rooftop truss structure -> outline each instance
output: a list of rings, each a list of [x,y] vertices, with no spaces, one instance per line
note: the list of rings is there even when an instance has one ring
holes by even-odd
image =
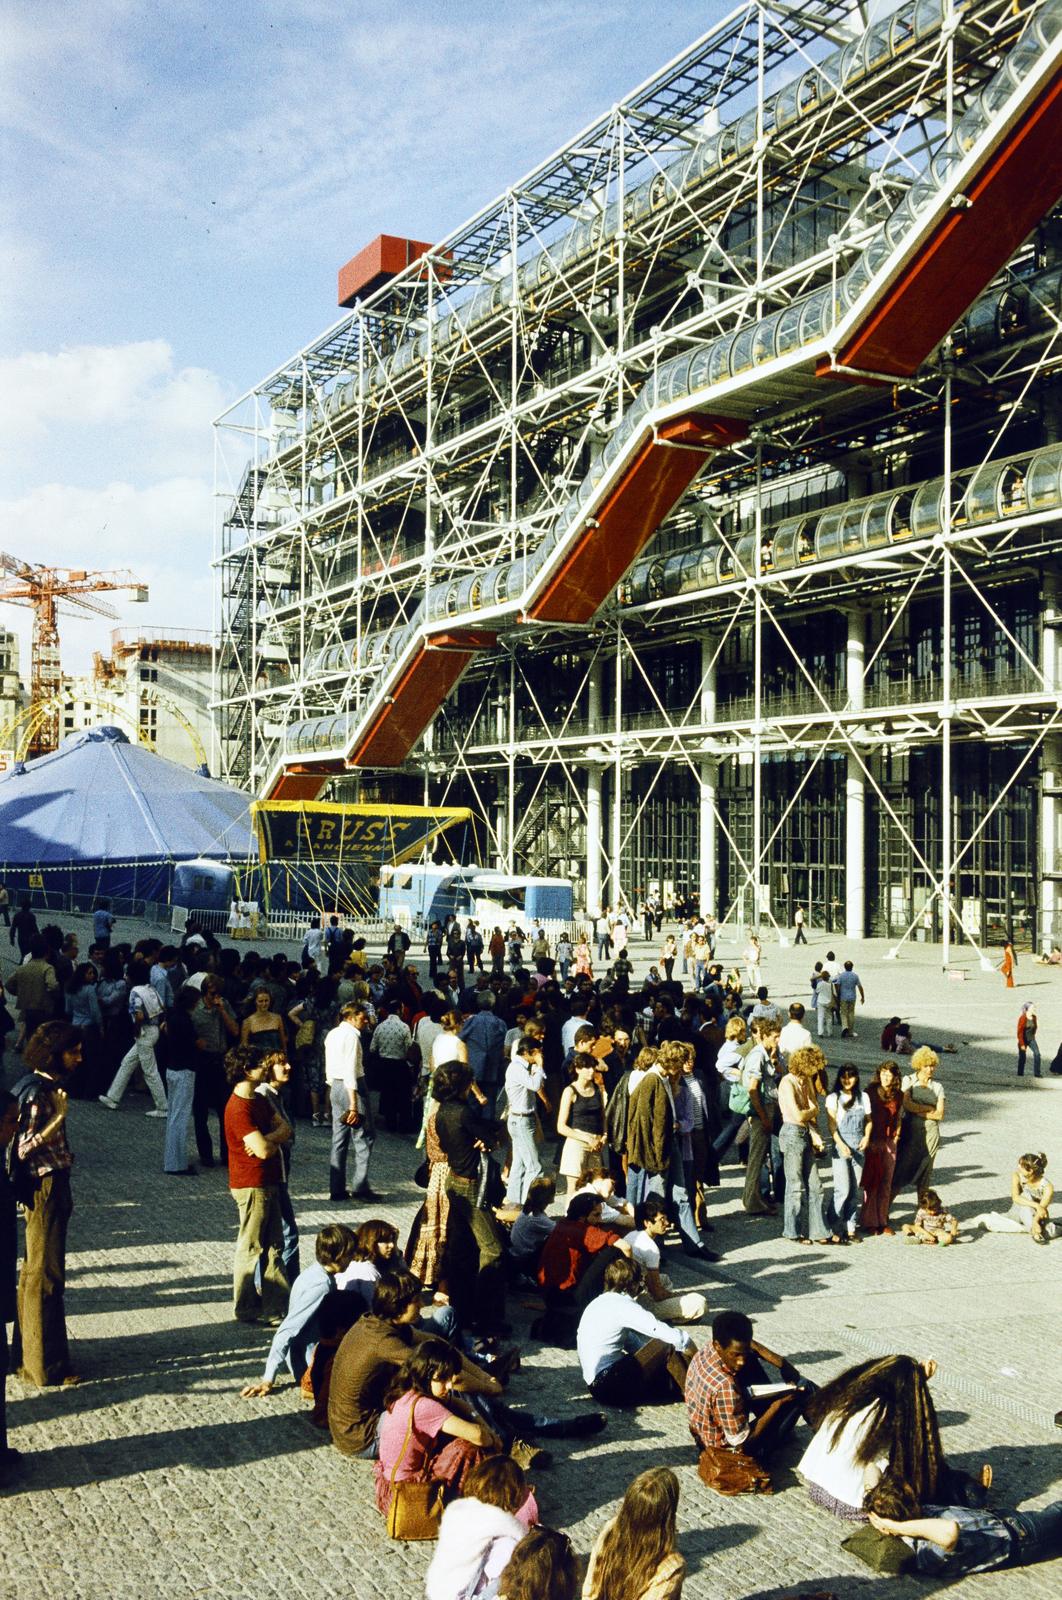
[[[217,422],[219,624],[217,711],[226,774],[266,795],[300,799],[365,781],[476,804],[510,871],[561,806],[588,907],[635,892],[627,860],[660,784],[687,773],[698,822],[700,900],[721,898],[714,833],[728,857],[723,909],[748,918],[774,915],[777,842],[832,762],[844,767],[846,927],[863,930],[868,886],[851,861],[872,812],[923,884],[887,926],[904,937],[929,908],[942,939],[985,937],[957,905],[964,861],[992,829],[992,810],[968,828],[954,817],[954,747],[968,744],[1020,751],[1020,765],[994,803],[1057,763],[1057,679],[1051,619],[1015,620],[1021,585],[1052,593],[1062,511],[1062,456],[1056,388],[1062,291],[1053,210],[1062,195],[1062,2],[908,0],[868,24],[860,10],[823,1],[802,7],[745,4],[491,205],[388,282],[228,410]],[[936,753],[941,833],[921,842],[883,770],[930,746]],[[1001,645],[980,677],[946,644],[976,611]],[[840,680],[824,683],[808,663],[808,620],[842,627]],[[798,763],[802,778],[789,810],[763,805],[771,762]],[[748,778],[747,828],[717,787],[728,761]],[[922,669],[908,658],[929,607],[939,636]],[[1038,895],[1039,932],[1057,931],[1054,887]],[[696,656],[683,687],[657,677]],[[604,789],[611,798],[607,848],[601,833]]]

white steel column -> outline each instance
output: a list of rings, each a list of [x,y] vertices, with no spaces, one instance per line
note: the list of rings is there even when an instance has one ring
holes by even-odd
[[[585,895],[585,909],[590,918],[601,911],[602,771],[600,764],[592,763],[587,766]],[[589,733],[596,734],[600,729],[602,700],[602,676],[600,659],[595,659],[589,668],[587,684],[587,720]]]
[[[698,764],[699,795],[699,909],[703,915],[718,915],[718,895],[716,861],[717,840],[716,834],[718,761],[715,756],[705,756]],[[716,670],[715,655],[717,642],[710,633],[701,637],[700,719],[702,727],[713,727],[716,719]]]
[[[953,821],[952,810],[952,719],[954,714],[952,680],[952,589],[953,567],[950,543],[952,528],[952,380],[950,363],[946,367],[944,391],[944,486],[942,502],[943,581],[941,635],[942,680],[941,685],[942,715],[941,798],[941,878],[942,967],[946,972],[950,964],[952,940]]]
[[[622,757],[622,697],[623,645],[622,624],[617,620],[615,653],[614,758],[612,783],[610,904],[614,911],[620,908],[622,901],[622,882],[620,858],[622,847],[622,798],[623,780]]]
[[[495,798],[495,868],[499,871],[505,871],[507,862],[507,834],[508,808],[502,776],[500,771],[496,781]],[[495,726],[495,737],[499,747],[504,748],[508,740],[508,710],[506,697],[499,677],[496,681],[496,695],[493,703]]]
[[[862,940],[865,936],[865,782],[863,769],[855,754],[847,755],[846,792],[845,889],[845,934],[847,939]],[[866,613],[854,608],[847,613],[846,674],[846,694],[850,710],[861,710],[865,703],[865,685]]]
[[[1040,905],[1039,944],[1041,951],[1049,952],[1054,943],[1062,942],[1060,885],[1056,878],[1062,858],[1060,847],[1060,812],[1059,799],[1062,788],[1062,736],[1050,732],[1044,738],[1041,755],[1039,863],[1040,867],[1039,901]],[[1042,573],[1043,602],[1041,644],[1041,664],[1046,691],[1057,692],[1059,683],[1059,632],[1060,624],[1058,575],[1052,571]]]

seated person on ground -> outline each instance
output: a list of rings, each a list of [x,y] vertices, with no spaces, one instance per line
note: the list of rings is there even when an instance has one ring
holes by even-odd
[[[515,1268],[529,1274],[534,1274],[537,1270],[543,1247],[556,1225],[556,1220],[546,1214],[556,1197],[556,1185],[552,1178],[540,1177],[533,1180],[522,1208],[512,1226],[510,1238],[510,1255]]]
[[[597,1195],[575,1195],[569,1202],[565,1218],[557,1223],[543,1246],[538,1273],[538,1281],[550,1306],[559,1309],[567,1306],[580,1308],[599,1291],[608,1264],[618,1253],[630,1255],[630,1245],[614,1230],[605,1228],[601,1221],[601,1202]]]
[[[243,1398],[265,1396],[272,1392],[281,1367],[286,1364],[297,1384],[312,1360],[314,1349],[320,1336],[320,1313],[327,1296],[340,1291],[336,1280],[352,1259],[356,1244],[354,1231],[342,1224],[328,1224],[318,1234],[316,1244],[316,1261],[299,1274],[292,1288],[287,1312],[272,1341],[262,1380],[244,1387],[241,1392]]]
[[[952,1214],[945,1212],[939,1195],[935,1190],[925,1189],[921,1195],[913,1223],[902,1224],[902,1232],[908,1242],[930,1245],[949,1246],[957,1240],[959,1227],[957,1218]]]
[[[471,1600],[471,1596],[496,1594],[497,1582],[527,1530],[526,1522],[518,1519],[529,1498],[530,1489],[523,1471],[509,1456],[497,1455],[486,1458],[467,1473],[461,1497],[450,1502],[443,1511],[435,1552],[426,1577],[425,1600]]]
[[[650,1195],[639,1208],[640,1228],[627,1236],[633,1259],[642,1270],[644,1286],[638,1302],[663,1320],[674,1323],[692,1323],[701,1320],[707,1313],[707,1299],[699,1292],[677,1293],[666,1273],[661,1272],[661,1244],[671,1225],[665,1203],[659,1196]]]
[[[685,1388],[689,1428],[700,1450],[739,1452],[763,1461],[788,1438],[803,1412],[809,1394],[815,1390],[784,1357],[778,1356],[754,1339],[752,1323],[742,1312],[724,1311],[712,1321],[712,1340],[698,1350],[691,1364]],[[782,1392],[756,1393],[765,1387],[774,1391],[783,1385]],[[776,1369],[776,1374],[766,1374],[763,1364]]]
[[[577,1347],[583,1376],[594,1398],[607,1404],[627,1407],[680,1400],[685,1392],[686,1373],[695,1348],[686,1334],[665,1324],[637,1302],[644,1283],[641,1271],[634,1262],[621,1257],[611,1262],[604,1275],[603,1292],[587,1304],[579,1321]]]
[[[615,1191],[615,1180],[612,1174],[605,1166],[587,1168],[583,1175],[583,1184],[575,1193],[596,1195],[601,1201],[601,1220],[608,1227],[620,1232],[626,1232],[635,1226],[634,1208],[626,1200],[617,1197]]]
[[[334,1446],[344,1454],[374,1460],[377,1450],[377,1426],[384,1407],[384,1396],[393,1373],[404,1364],[416,1346],[431,1336],[414,1327],[420,1316],[422,1285],[408,1273],[384,1273],[374,1288],[371,1312],[366,1312],[342,1338],[332,1370],[328,1406],[328,1423]],[[466,1391],[495,1396],[502,1394],[502,1385],[470,1360],[461,1359],[462,1385]]]
[[[460,1495],[467,1472],[488,1456],[502,1453],[502,1439],[483,1421],[472,1417],[451,1398],[460,1386],[461,1358],[459,1352],[442,1340],[428,1339],[421,1343],[392,1377],[385,1395],[386,1409],[381,1417],[374,1474],[377,1508],[386,1516],[390,1506],[393,1481],[440,1482],[452,1495]],[[538,1519],[533,1500],[534,1514],[524,1516],[528,1522]]]

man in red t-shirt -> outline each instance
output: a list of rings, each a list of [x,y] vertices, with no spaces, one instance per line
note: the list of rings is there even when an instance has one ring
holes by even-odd
[[[255,1091],[267,1074],[264,1052],[250,1046],[236,1046],[225,1057],[226,1073],[233,1090],[224,1110],[224,1132],[228,1153],[229,1185],[240,1217],[234,1264],[234,1317],[240,1321],[278,1325],[286,1310],[290,1289],[282,1265],[282,1224],[279,1195],[282,1170],[279,1146],[290,1138],[289,1125],[279,1122],[266,1098]],[[262,1273],[260,1291],[255,1280],[259,1265]]]
[[[569,1203],[565,1218],[557,1223],[543,1246],[537,1279],[544,1291],[547,1303],[553,1310],[568,1307],[580,1310],[600,1292],[606,1268],[620,1254],[630,1256],[631,1246],[619,1233],[603,1226],[601,1221],[602,1205],[599,1195],[576,1194]]]

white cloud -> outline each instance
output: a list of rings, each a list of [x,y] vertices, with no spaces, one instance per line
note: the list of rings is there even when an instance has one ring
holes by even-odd
[[[212,578],[210,573],[212,494],[206,480],[176,476],[141,488],[120,480],[96,489],[50,482],[0,504],[0,524],[18,534],[7,533],[16,555],[40,564],[105,571],[127,569],[150,587],[149,603],[133,604],[123,592],[103,593],[95,597],[118,612],[118,619],[63,616],[60,626],[64,670],[78,672],[88,670],[94,651],[108,652],[111,630],[148,628],[211,629]],[[2,605],[3,624],[16,629],[22,641],[22,676],[28,678],[31,615],[26,606]]]
[[[176,368],[170,344],[162,338],[115,345],[78,345],[51,352],[27,352],[0,360],[0,431],[8,460],[18,460],[22,484],[41,480],[61,449],[64,460],[74,459],[80,472],[84,462],[104,457],[110,472],[127,472],[131,477],[207,472],[211,453],[211,421],[228,399],[228,389],[216,375],[201,367]]]

